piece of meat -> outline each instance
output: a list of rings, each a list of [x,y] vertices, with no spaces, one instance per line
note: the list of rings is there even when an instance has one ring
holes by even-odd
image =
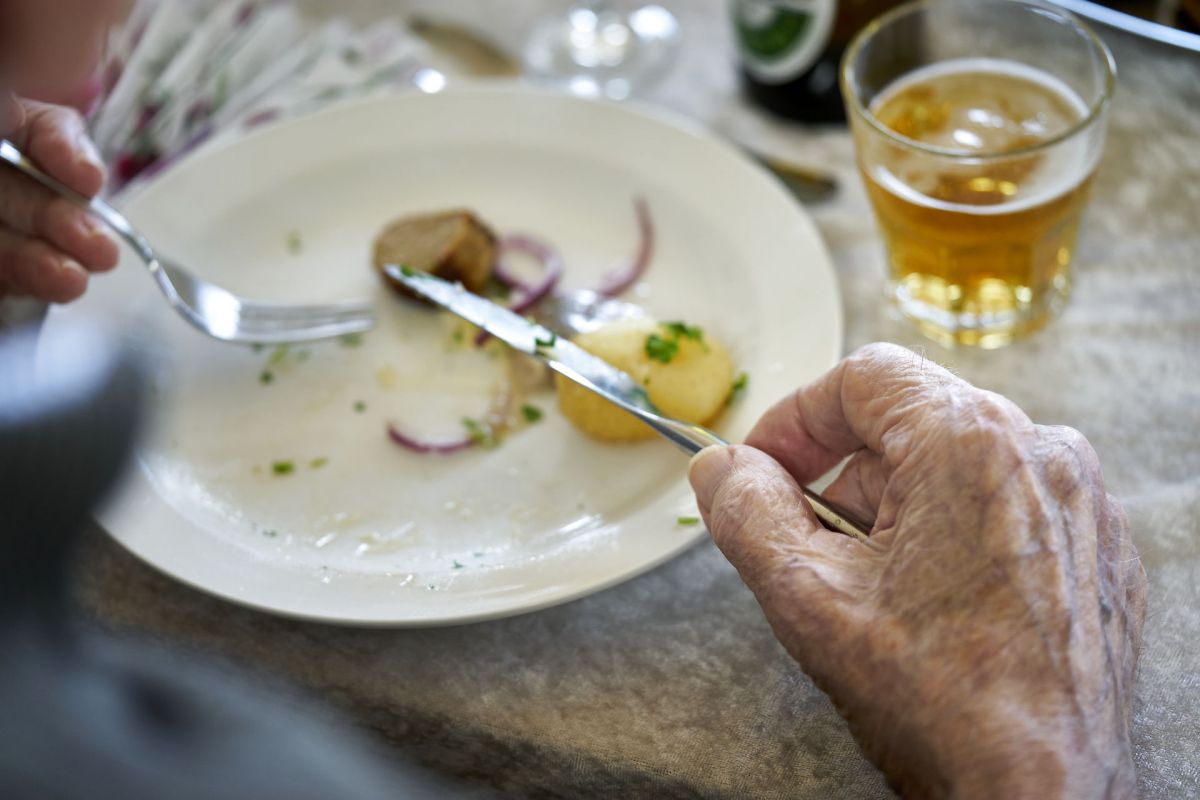
[[[387,277],[383,270],[385,264],[396,264],[432,273],[446,280],[461,282],[469,291],[480,293],[491,275],[496,256],[496,238],[492,231],[470,212],[465,210],[451,210],[442,212],[398,218],[387,225],[375,240],[373,252],[373,265],[389,284],[403,293],[408,294],[401,285]]]

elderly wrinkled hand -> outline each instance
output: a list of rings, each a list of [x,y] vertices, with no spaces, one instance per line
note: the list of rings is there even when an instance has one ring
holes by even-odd
[[[758,599],[776,635],[799,664],[830,696],[866,753],[907,797],[1133,797],[1136,789],[1129,734],[1131,694],[1145,608],[1146,581],[1120,504],[1106,492],[1096,455],[1082,435],[1072,429],[1036,425],[1009,400],[971,386],[907,349],[873,344],[854,353],[822,378],[778,403],[759,421],[744,445],[707,449],[695,457],[689,475],[711,535]],[[869,542],[858,541],[820,528],[799,489],[850,455],[850,460],[824,496],[876,522]]]
[[[29,296],[48,302],[67,302],[82,295],[90,273],[114,268],[119,255],[116,243],[93,216],[8,167],[0,166],[0,296]],[[0,134],[9,139],[46,172],[88,198],[100,192],[106,175],[78,113],[64,107],[0,96]]]

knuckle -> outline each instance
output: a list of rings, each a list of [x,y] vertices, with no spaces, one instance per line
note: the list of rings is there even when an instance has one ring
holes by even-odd
[[[1031,427],[1030,421],[1017,405],[1003,395],[984,390],[976,390],[971,409],[976,418],[982,421],[999,434],[1006,435],[1012,431],[1024,431]]]
[[[1056,475],[1073,478],[1078,481],[1083,481],[1099,487],[1103,486],[1099,458],[1091,444],[1083,434],[1076,429],[1065,426],[1043,426],[1039,428],[1040,440],[1040,448],[1048,465]]]
[[[844,359],[847,371],[850,375],[873,379],[890,374],[900,376],[920,367],[923,359],[911,350],[894,344],[883,342],[877,342],[860,346]]]
[[[959,416],[958,445],[970,453],[987,454],[993,460],[1022,460],[1025,448],[1025,434],[1030,423],[1021,411],[1008,399],[992,392],[978,391],[961,409]]]
[[[1110,493],[1105,493],[1107,508],[1107,520],[1117,544],[1117,557],[1123,566],[1122,579],[1127,590],[1132,596],[1144,598],[1148,582],[1147,574],[1132,537],[1127,515],[1123,506],[1119,499]]]
[[[1077,429],[1066,426],[1055,425],[1053,426],[1042,426],[1041,432],[1045,440],[1058,444],[1067,450],[1089,455],[1094,458],[1094,452],[1087,438]]]
[[[858,347],[847,356],[847,360],[868,363],[893,361],[898,358],[911,357],[915,354],[908,349],[898,345],[886,342],[872,342]]]
[[[1107,513],[1107,519],[1110,526],[1122,543],[1128,545],[1129,549],[1133,549],[1132,539],[1130,533],[1130,528],[1127,514],[1121,501],[1115,496],[1110,493],[1105,492],[1105,502]]]
[[[1126,585],[1134,593],[1139,603],[1144,601],[1148,587],[1148,576],[1143,563],[1135,550],[1132,557],[1128,563],[1129,567],[1126,577]]]

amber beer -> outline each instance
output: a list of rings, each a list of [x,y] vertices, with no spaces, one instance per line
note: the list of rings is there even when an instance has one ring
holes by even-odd
[[[1104,115],[1112,82],[1111,59],[1102,43],[1070,17],[1032,0],[923,0],[886,16],[852,46],[843,69],[859,167],[886,246],[891,295],[896,306],[927,335],[947,345],[1000,346],[1043,325],[1068,297],[1080,223],[1103,142]],[[916,30],[925,33],[927,45],[914,45]]]
[[[884,147],[874,162],[862,165],[868,191],[886,242],[896,300],[927,334],[948,343],[998,345],[1042,325],[1069,292],[1071,262],[1094,168],[1080,146],[1046,154],[1035,149],[1076,126],[1086,115],[1086,106],[1062,81],[1019,63],[988,59],[960,59],[928,66],[901,79],[877,98],[870,109],[875,118],[905,139],[950,151],[987,153],[985,160],[925,158],[923,152],[903,147]]]

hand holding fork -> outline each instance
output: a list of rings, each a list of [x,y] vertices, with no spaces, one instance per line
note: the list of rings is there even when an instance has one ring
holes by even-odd
[[[243,343],[277,343],[328,338],[370,329],[375,317],[367,304],[338,304],[291,306],[250,302],[194,275],[156,252],[145,237],[119,212],[95,196],[103,185],[104,171],[76,113],[64,108],[27,102],[7,117],[14,140],[0,139],[0,162],[16,171],[0,177],[0,294],[27,294],[51,302],[67,302],[83,294],[89,274],[115,267],[119,254],[115,242],[105,234],[96,220],[104,222],[137,253],[172,308],[191,324],[212,338]],[[21,149],[38,159],[37,166]]]

